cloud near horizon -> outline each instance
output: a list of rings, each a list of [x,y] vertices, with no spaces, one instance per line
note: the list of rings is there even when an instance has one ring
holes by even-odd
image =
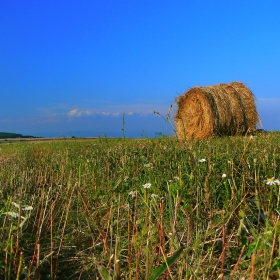
[[[67,114],[69,117],[73,117],[75,116],[79,117],[83,115],[85,115],[89,116],[93,114],[93,112],[89,110],[80,110],[76,108],[74,109],[69,111]]]
[[[119,116],[124,114],[129,116],[133,115],[137,115],[142,116],[152,115],[154,111],[160,112],[160,113],[165,115],[168,111],[168,105],[160,104],[145,104],[114,104],[92,107],[93,108],[88,107],[86,108],[82,106],[73,107],[69,105],[60,105],[62,106],[57,105],[52,108],[47,108],[41,109],[44,113],[48,115],[59,116],[67,116],[70,118],[92,116],[92,115],[113,116]]]
[[[94,115],[113,116],[118,116],[122,113],[118,112],[104,112],[106,111],[101,112],[97,112],[93,110],[87,109],[80,109],[76,108],[66,113],[66,115],[73,118],[73,117],[90,116]],[[130,113],[131,115],[131,112]]]
[[[74,109],[65,114],[70,117],[76,117],[87,116],[96,115],[111,116],[115,116],[115,117],[119,116],[123,114],[131,116],[135,114],[137,114],[140,116],[145,116],[153,113],[154,112],[148,113],[136,113],[132,111],[127,112],[111,112],[107,111],[97,112],[93,110],[85,109],[80,109],[76,108]]]
[[[87,107],[83,106],[83,104],[64,104],[66,103],[54,104],[49,107],[30,108],[28,114],[21,113],[19,118],[17,115],[16,117],[4,118],[0,119],[0,123],[7,125],[16,123],[33,124],[31,125],[42,124],[40,125],[55,123],[63,123],[68,120],[68,121],[72,121],[75,119],[95,117],[119,117],[124,114],[127,116],[136,116],[143,117],[152,116],[154,111],[160,112],[164,116],[168,111],[169,105],[165,105],[164,103],[155,101],[151,102],[146,102],[130,104],[111,104],[106,101],[91,101],[87,100]]]

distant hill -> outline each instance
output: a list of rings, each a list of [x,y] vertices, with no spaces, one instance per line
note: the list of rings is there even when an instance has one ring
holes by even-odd
[[[14,133],[0,132],[0,138],[36,138],[38,137],[30,136],[25,136],[21,134]]]

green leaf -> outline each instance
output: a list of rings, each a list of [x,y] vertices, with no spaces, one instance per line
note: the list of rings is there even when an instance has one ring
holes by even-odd
[[[115,189],[113,190],[117,189],[122,181],[122,178],[119,178],[115,185],[113,189]]]
[[[153,271],[149,277],[148,280],[155,280],[159,278],[168,268],[169,267],[173,265],[177,260],[183,251],[184,249],[184,247],[180,247],[177,251],[175,251],[173,255],[171,257],[167,258],[167,261],[165,262]]]
[[[275,271],[279,269],[280,269],[280,258],[279,258],[275,259],[275,260],[271,268],[271,271]]]
[[[113,279],[110,275],[108,271],[102,266],[100,266],[99,265],[98,270],[103,280],[111,280]]]
[[[266,217],[263,211],[261,210],[260,209],[259,213],[262,218],[264,221],[265,222],[266,221]]]

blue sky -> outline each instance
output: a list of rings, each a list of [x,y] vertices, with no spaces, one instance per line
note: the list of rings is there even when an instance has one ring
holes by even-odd
[[[116,136],[122,136],[122,118],[125,113],[125,136],[130,137],[146,136],[154,137],[156,133],[166,133],[166,124],[162,118],[153,114],[154,110],[165,115],[176,97],[192,87],[237,81],[244,82],[254,93],[258,110],[265,130],[280,130],[280,1],[251,1],[193,0],[177,1],[115,0],[99,1],[95,0],[73,1],[10,0],[0,2],[0,131],[12,132],[37,136]],[[168,126],[168,133],[172,133],[172,127]]]

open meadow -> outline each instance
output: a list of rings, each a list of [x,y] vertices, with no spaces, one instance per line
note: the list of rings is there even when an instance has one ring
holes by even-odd
[[[180,141],[174,138],[142,139],[66,139],[58,141],[22,141],[9,143],[3,141],[0,145],[0,275],[2,279],[172,279],[280,279],[280,273],[280,174],[280,133],[271,132],[254,136],[217,137],[207,140]]]

